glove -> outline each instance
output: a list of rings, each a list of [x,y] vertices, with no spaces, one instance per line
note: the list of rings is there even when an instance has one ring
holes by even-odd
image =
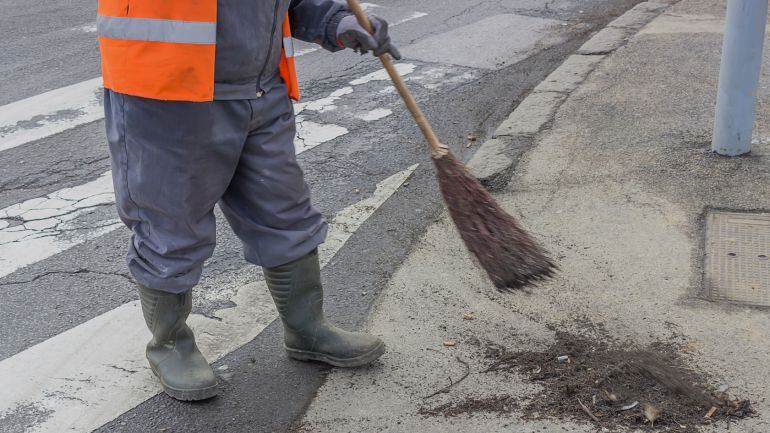
[[[338,44],[344,47],[353,49],[364,54],[371,50],[375,56],[379,56],[384,53],[388,53],[397,60],[401,60],[401,55],[397,48],[392,44],[388,31],[388,24],[385,20],[373,15],[368,16],[374,29],[374,35],[372,35],[361,26],[354,15],[348,15],[341,19],[337,28],[336,32]]]

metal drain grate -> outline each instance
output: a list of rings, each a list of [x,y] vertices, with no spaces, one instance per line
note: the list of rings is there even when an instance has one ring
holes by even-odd
[[[770,306],[770,213],[740,213],[715,211],[708,214],[706,229],[705,283],[709,298],[713,300],[760,306]]]

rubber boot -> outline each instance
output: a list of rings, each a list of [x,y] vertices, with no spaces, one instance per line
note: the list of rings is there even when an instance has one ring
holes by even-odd
[[[325,319],[323,311],[323,291],[320,279],[320,268],[317,252],[315,251],[295,261],[275,268],[263,268],[266,281],[284,326],[285,348],[290,358],[305,361],[309,360],[322,362],[339,367],[355,367],[365,365],[379,358],[385,351],[385,344],[378,338],[367,334],[348,332],[334,326]]]
[[[168,293],[140,286],[140,298],[145,321],[153,336],[152,340],[147,344],[146,355],[153,373],[159,378],[165,393],[178,400],[191,401],[208,399],[216,394],[217,381],[212,369],[196,345],[193,332],[185,322],[191,311],[192,303],[191,291],[181,294]]]

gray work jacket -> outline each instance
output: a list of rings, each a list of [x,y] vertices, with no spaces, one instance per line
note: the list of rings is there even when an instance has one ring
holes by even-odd
[[[344,5],[331,0],[218,0],[217,36],[215,74],[215,99],[253,99],[279,83],[278,70],[282,42],[281,25],[288,10],[293,38],[305,41],[318,43],[329,51],[336,51],[342,49],[337,45],[335,32],[340,20],[349,13]]]

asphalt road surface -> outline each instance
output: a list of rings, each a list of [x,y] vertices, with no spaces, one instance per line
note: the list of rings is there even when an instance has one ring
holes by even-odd
[[[258,269],[243,261],[239,243],[220,217],[217,248],[195,293],[194,315],[190,318],[202,349],[219,374],[222,395],[210,401],[193,404],[175,402],[160,392],[143,358],[143,346],[150,337],[142,321],[136,292],[123,260],[129,233],[116,218],[104,130],[95,25],[95,2],[83,0],[0,0],[0,193],[0,432],[285,432],[311,400],[326,371],[324,366],[287,361],[281,349],[281,328]],[[337,324],[359,329],[379,291],[427,226],[441,211],[442,205],[422,138],[375,59],[346,52],[331,54],[308,43],[296,45],[303,101],[295,107],[298,123],[297,150],[316,204],[331,223],[330,238],[321,250],[328,314]],[[465,160],[527,93],[595,31],[638,0],[568,0],[428,1],[384,0],[365,7],[391,21],[393,37],[405,57],[398,66],[443,141]]]

